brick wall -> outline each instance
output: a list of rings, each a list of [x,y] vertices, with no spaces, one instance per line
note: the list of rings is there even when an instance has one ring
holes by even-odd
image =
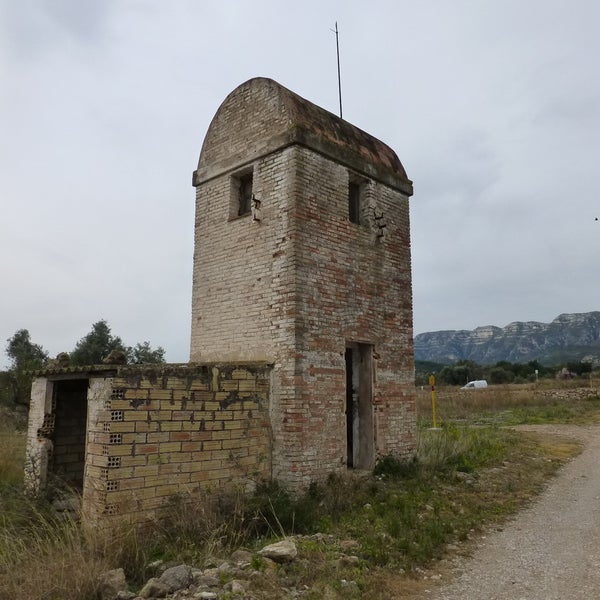
[[[191,355],[192,361],[265,360],[273,364],[270,417],[273,430],[273,475],[294,488],[347,467],[345,348],[350,344],[364,344],[373,355],[372,436],[376,454],[409,455],[415,444],[415,410],[408,196],[412,193],[412,186],[394,152],[374,138],[268,80],[251,80],[231,93],[219,109],[207,133],[194,179],[196,190],[196,219],[192,322]],[[229,205],[235,173],[253,170],[253,191],[260,204],[259,222],[248,216],[232,219]],[[365,184],[360,226],[348,219],[348,185],[351,177]]]
[[[199,186],[197,190],[193,299],[192,306],[191,360],[197,362],[228,361],[273,361],[279,339],[293,334],[293,317],[290,313],[294,292],[293,250],[291,233],[289,198],[291,181],[286,175],[292,168],[293,149],[285,149],[256,163],[253,192],[261,201],[261,222],[254,221],[251,215],[229,219],[229,206],[231,172],[226,173]],[[281,300],[288,297],[289,303]]]
[[[128,517],[131,521],[143,521],[153,516],[168,503],[174,494],[191,492],[200,487],[218,487],[236,485],[251,488],[258,480],[271,478],[271,433],[268,417],[269,368],[263,365],[162,365],[155,367],[119,367],[111,371],[87,372],[87,427],[82,427],[87,437],[85,448],[86,462],[80,473],[83,484],[83,509],[87,519],[96,520],[100,517],[115,515]],[[55,438],[52,431],[45,431],[45,437],[36,434],[41,420],[49,421],[50,404],[43,402],[53,387],[63,385],[67,373],[47,372],[46,377],[36,380],[28,449],[31,464],[43,464],[47,441]],[[61,407],[60,398],[55,408],[57,415],[68,409],[67,402]],[[85,373],[77,372],[78,382]],[[44,478],[53,471],[50,465]]]
[[[297,148],[295,184],[294,188],[296,245],[295,261],[297,289],[294,372],[303,375],[284,382],[297,393],[274,404],[273,426],[275,439],[285,439],[274,459],[274,474],[282,473],[292,464],[298,478],[304,481],[345,467],[346,433],[344,428],[345,382],[344,350],[349,341],[373,345],[374,359],[373,403],[376,453],[380,455],[391,453],[406,455],[414,449],[415,424],[414,367],[412,349],[412,308],[408,200],[406,196],[372,179],[367,184],[363,226],[348,221],[348,183],[351,172],[345,166],[305,148]],[[378,238],[378,228],[373,222],[374,211],[385,219],[385,235]]]

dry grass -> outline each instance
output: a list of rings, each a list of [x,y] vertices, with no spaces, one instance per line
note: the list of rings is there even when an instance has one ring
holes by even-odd
[[[0,524],[0,600],[12,600],[16,598],[26,598],[30,600],[92,600],[96,595],[99,574],[122,565],[132,573],[147,561],[148,557],[141,550],[138,530],[122,525],[115,529],[87,528],[70,518],[56,514],[43,500],[27,498],[18,487],[4,486],[0,500],[1,519]]]
[[[7,484],[17,484],[22,481],[23,475],[25,457],[26,437],[24,432],[17,431],[13,428],[0,425],[0,482]]]
[[[550,382],[544,381],[537,384],[519,384],[491,386],[482,389],[462,390],[455,387],[437,387],[436,392],[436,409],[438,422],[451,422],[464,421],[472,423],[482,419],[486,422],[495,422],[499,424],[514,424],[514,422],[528,422],[524,419],[510,420],[511,413],[534,414],[536,409],[545,412],[537,422],[552,422],[551,412],[557,413],[555,422],[567,421],[571,411],[574,416],[584,416],[588,413],[598,413],[598,406],[592,402],[588,402],[583,398],[598,399],[598,387],[589,387],[588,382],[571,380],[563,382]],[[432,413],[431,390],[427,388],[418,388],[417,393],[417,414],[425,423],[431,420]]]
[[[5,527],[0,536],[0,599],[5,600],[21,597],[33,600],[78,600],[95,597],[95,579],[99,574],[108,569],[108,563],[99,558],[93,547],[99,543],[99,535],[87,536],[75,523],[69,522],[58,523],[38,514],[34,528],[27,532],[17,528]]]
[[[420,597],[423,581],[414,578],[420,568],[430,567],[444,554],[447,543],[467,543],[487,524],[499,522],[534,496],[559,465],[578,451],[578,444],[563,439],[517,433],[496,427],[468,427],[465,422],[482,422],[482,415],[501,415],[505,418],[527,409],[530,415],[556,418],[566,404],[543,397],[531,386],[507,386],[459,393],[442,389],[438,391],[438,411],[445,424],[442,431],[420,430],[418,462],[384,469],[377,477],[338,477],[321,486],[314,486],[304,498],[293,499],[277,486],[264,486],[253,499],[234,493],[221,499],[208,495],[175,499],[164,520],[140,531],[125,525],[113,530],[87,529],[72,521],[56,518],[43,503],[26,500],[20,489],[25,437],[14,431],[0,431],[0,600],[91,600],[96,597],[97,575],[113,568],[124,567],[129,581],[137,586],[150,576],[147,565],[156,558],[201,566],[209,555],[223,556],[240,545],[254,547],[282,533],[326,532],[332,540],[324,545],[308,538],[300,542],[301,559],[264,577],[254,597],[276,599],[286,597],[282,587],[307,587],[306,600],[368,597],[374,600]],[[339,565],[340,540],[356,540],[359,565]],[[600,414],[598,401],[568,402],[571,411],[589,418],[593,410]],[[418,394],[421,414],[428,414],[430,397],[428,392]],[[341,581],[354,581],[359,589],[351,592]]]

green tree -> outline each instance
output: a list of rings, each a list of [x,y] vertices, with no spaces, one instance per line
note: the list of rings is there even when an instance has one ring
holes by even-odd
[[[576,361],[569,361],[566,366],[569,371],[578,375],[584,375],[589,374],[592,370],[592,363],[588,362]]]
[[[115,349],[124,352],[127,357],[129,363],[138,364],[156,364],[165,362],[165,352],[162,347],[152,348],[147,340],[132,347],[125,345],[120,337],[112,334],[111,329],[106,320],[100,320],[92,325],[92,329],[88,334],[78,341],[75,348],[70,355],[70,364],[81,366],[98,364]]]
[[[514,379],[514,373],[510,370],[504,367],[497,366],[490,369],[489,375],[490,383],[495,384],[502,384],[511,383]]]
[[[41,346],[32,342],[28,329],[19,329],[12,337],[7,340],[6,353],[10,360],[11,364],[7,374],[3,379],[5,387],[3,396],[13,403],[25,405],[29,404],[32,376],[31,372],[43,368],[48,360],[48,354]]]
[[[165,362],[164,356],[165,352],[163,348],[159,346],[155,349],[152,349],[148,341],[136,344],[136,347],[128,347],[128,356],[131,362],[135,364],[160,364]]]
[[[89,365],[100,364],[105,357],[113,350],[120,350],[128,354],[128,349],[123,343],[120,337],[112,335],[111,330],[108,324],[105,320],[100,320],[92,325],[92,330],[76,343],[75,349],[71,352],[70,357],[71,364],[80,366]]]
[[[464,385],[469,381],[483,378],[483,370],[481,366],[469,360],[460,360],[455,365],[444,367],[440,372],[440,382],[450,385]]]

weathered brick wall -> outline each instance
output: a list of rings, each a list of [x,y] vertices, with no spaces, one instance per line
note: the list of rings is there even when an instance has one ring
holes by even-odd
[[[51,448],[46,435],[53,431],[55,418],[52,403],[52,387],[45,378],[41,377],[33,379],[32,386],[28,417],[27,444],[27,453],[24,477],[26,487],[33,492],[38,491],[47,483],[49,462],[51,458]]]
[[[165,505],[173,494],[192,491],[199,486],[250,485],[258,480],[270,477],[270,431],[267,414],[268,398],[268,369],[264,367],[214,367],[177,368],[139,377],[137,369],[123,370],[110,381],[111,391],[90,430],[95,442],[88,445],[88,476],[104,485],[97,493],[103,513],[136,516],[144,518]]]
[[[192,314],[191,360],[197,362],[225,361],[234,363],[240,361],[272,361],[275,357],[279,338],[293,336],[293,307],[294,281],[289,199],[291,180],[285,175],[292,170],[292,149],[285,149],[256,163],[253,189],[254,193],[261,201],[261,221],[254,221],[251,215],[229,219],[230,171],[197,187],[196,219],[196,233]]]
[[[217,112],[212,121],[203,144],[202,151],[203,160],[194,176],[197,181],[205,181],[224,172],[256,160],[269,154],[277,147],[281,146],[281,140],[274,140],[272,134],[283,136],[291,124],[291,115],[282,110],[278,84],[268,80],[262,80],[261,85],[249,86],[244,89],[237,89],[225,99],[222,105],[226,108]]]
[[[86,518],[93,521],[111,515],[126,517],[133,521],[142,521],[152,517],[170,502],[174,494],[191,492],[200,487],[242,486],[246,489],[271,476],[271,432],[268,415],[269,376],[270,368],[264,365],[158,365],[154,367],[115,367],[112,372],[90,372],[86,381],[90,388],[80,407],[87,410],[87,425],[72,431],[74,436],[84,432],[87,436],[85,472],[81,464],[80,473],[83,486],[83,510]],[[47,398],[52,396],[53,385],[62,383],[67,373],[51,373],[35,382],[29,434],[28,453],[31,464],[43,466],[30,474],[31,488],[44,487],[48,474],[52,474],[52,465],[46,466],[46,444],[55,437],[51,428],[40,437],[40,425],[53,417],[52,411],[68,413],[69,403],[59,401],[54,409]],[[76,374],[79,382],[85,374],[80,371]],[[66,439],[68,431],[65,425],[62,436]],[[56,376],[62,377],[61,382],[51,381]]]
[[[413,191],[399,160],[387,146],[349,124],[307,102],[270,80],[253,80],[237,88],[222,104],[207,133],[193,184],[197,187],[191,353],[193,361],[264,360],[273,363],[271,421],[274,434],[273,475],[295,487],[345,468],[347,445],[345,423],[346,382],[345,347],[353,342],[371,345],[374,353],[373,436],[377,453],[409,454],[414,449],[415,409],[408,197]],[[253,169],[253,191],[260,204],[260,222],[250,216],[231,218],[230,206],[232,175]],[[365,205],[359,226],[348,220],[348,181],[352,175],[366,182]]]
[[[274,474],[283,473],[289,463],[293,464],[298,478],[306,480],[344,467],[346,440],[344,427],[345,389],[344,349],[349,341],[372,344],[376,358],[374,362],[374,419],[376,451],[380,454],[394,453],[406,455],[414,449],[415,417],[414,368],[412,348],[412,313],[408,197],[374,180],[368,183],[363,218],[365,224],[357,225],[349,221],[347,193],[350,173],[347,167],[300,146],[296,151],[294,188],[297,292],[294,371],[304,375],[287,383],[299,393],[273,406],[274,439],[286,438],[280,454],[274,454]],[[379,228],[374,221],[373,214],[382,215],[386,225],[383,237],[378,236]]]

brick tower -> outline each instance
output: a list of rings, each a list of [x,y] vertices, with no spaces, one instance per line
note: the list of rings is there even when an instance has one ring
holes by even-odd
[[[196,207],[191,356],[193,362],[264,362],[272,366],[269,410],[273,448],[273,476],[295,488],[336,471],[371,468],[379,455],[407,456],[413,451],[415,439],[415,409],[409,216],[408,200],[413,186],[395,152],[377,139],[269,79],[255,78],[237,87],[222,103],[208,129],[193,180],[196,191]]]

